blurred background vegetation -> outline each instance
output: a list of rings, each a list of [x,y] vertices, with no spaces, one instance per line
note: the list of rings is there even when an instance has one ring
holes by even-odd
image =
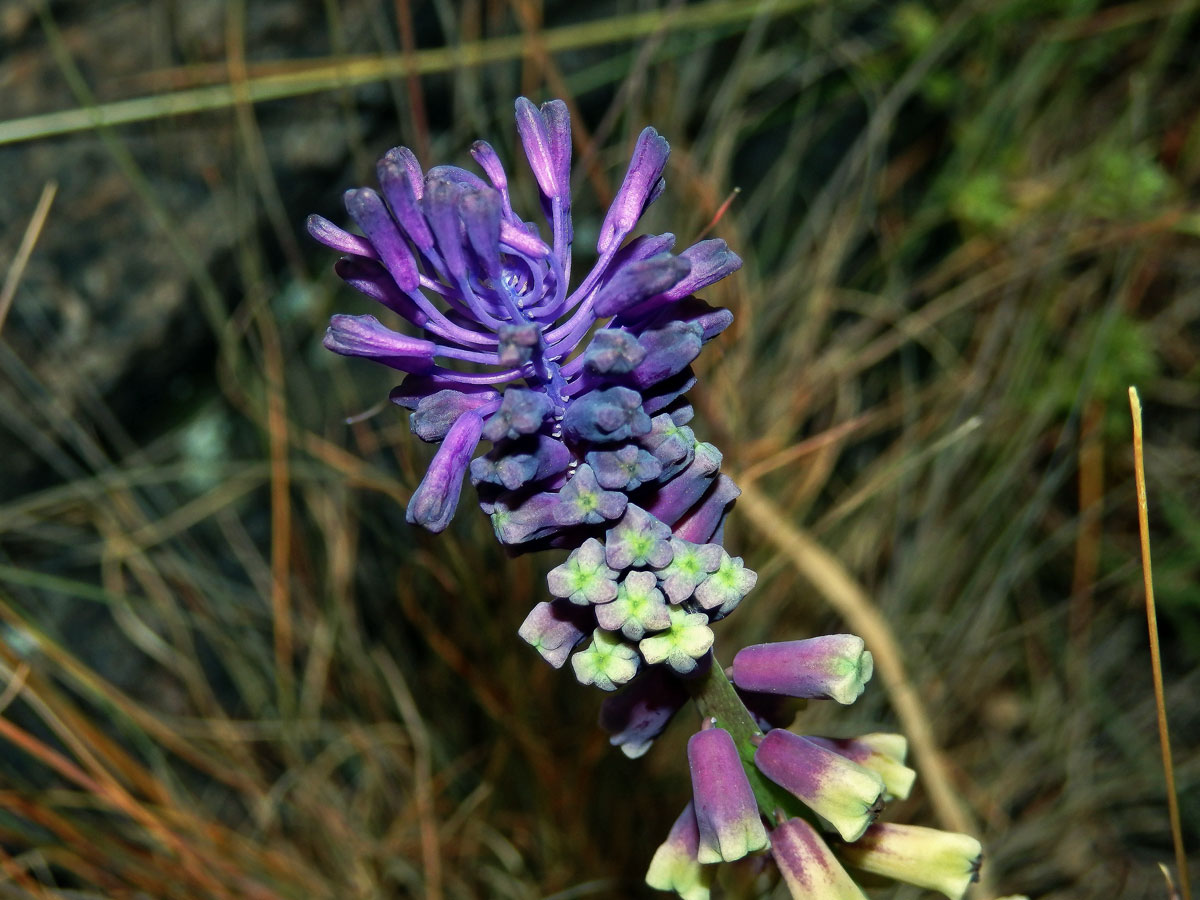
[[[1143,620],[1126,385],[1137,384],[1147,409],[1147,461],[1160,620],[1187,846],[1200,840],[1200,82],[1196,2],[1062,0],[771,2],[296,0],[0,1],[0,680],[0,896],[173,898],[640,897],[647,860],[689,794],[682,722],[638,762],[611,750],[595,724],[600,695],[547,668],[514,634],[556,557],[505,559],[468,499],[448,534],[434,538],[404,524],[404,504],[430,456],[395,407],[346,425],[387,396],[389,372],[320,349],[327,316],[371,307],[332,276],[332,255],[302,233],[310,211],[342,222],[341,190],[373,182],[374,159],[396,143],[414,147],[423,162],[467,164],[470,141],[482,136],[503,152],[527,216],[537,207],[512,126],[512,98],[565,96],[577,118],[576,247],[584,262],[638,130],[650,122],[673,142],[667,189],[643,226],[694,241],[735,187],[741,190],[713,230],[745,257],[745,269],[710,293],[738,318],[701,360],[696,433],[718,444],[747,495],[731,519],[727,545],[761,573],[759,588],[717,634],[725,661],[742,643],[850,629],[835,595],[863,594],[889,625],[951,794],[949,807],[920,786],[896,817],[931,825],[957,816],[985,841],[987,879],[974,896],[1163,898],[1171,851]],[[808,708],[802,727],[832,735],[897,727],[896,683],[879,678],[852,709]],[[916,898],[917,891],[881,886],[878,897]]]

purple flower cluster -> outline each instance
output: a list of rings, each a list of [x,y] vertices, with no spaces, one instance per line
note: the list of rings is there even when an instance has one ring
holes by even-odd
[[[857,866],[892,873],[897,843],[923,866],[920,839],[869,830],[884,795],[905,796],[913,780],[898,736],[870,735],[850,742],[798,736],[781,728],[780,701],[790,696],[853,702],[871,675],[871,658],[860,639],[847,635],[745,648],[734,659],[729,682],[713,663],[711,623],[731,613],[754,586],[758,576],[723,548],[723,519],[741,491],[721,470],[720,450],[695,438],[685,394],[696,381],[691,366],[705,344],[729,326],[733,315],[694,296],[742,265],[722,240],[704,240],[675,255],[673,234],[631,236],[643,212],[662,193],[669,145],[652,127],[642,131],[620,188],[600,228],[594,267],[572,289],[571,130],[565,103],[552,100],[539,108],[523,97],[516,102],[517,132],[536,182],[549,236],[513,211],[505,169],[493,148],[480,140],[471,152],[484,177],[450,165],[424,171],[407,147],[390,150],[378,164],[379,189],[348,190],[344,202],[362,237],[313,215],[307,225],[314,238],[344,254],[335,269],[346,282],[407,322],[420,336],[394,331],[372,316],[334,315],[323,343],[337,354],[370,358],[406,374],[390,399],[411,411],[410,429],[422,440],[440,445],[407,510],[407,520],[437,533],[449,526],[468,475],[501,543],[512,553],[551,547],[571,550],[546,579],[552,599],[535,605],[518,631],[556,669],[569,661],[578,681],[615,693],[602,705],[601,724],[628,757],[642,755],[703,681],[725,690],[745,721],[767,731],[733,735],[713,718],[688,743],[694,798],[654,858],[647,882],[692,900],[707,898],[712,864],[769,848],[796,897],[862,896],[842,872],[829,848],[802,817],[765,825],[748,765],[858,850]]]

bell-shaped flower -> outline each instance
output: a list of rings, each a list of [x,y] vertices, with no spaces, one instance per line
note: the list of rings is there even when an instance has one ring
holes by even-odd
[[[755,752],[755,764],[766,777],[795,796],[832,825],[846,841],[855,841],[875,819],[882,807],[884,784],[879,775],[812,741],[782,729],[773,729],[766,734]]]
[[[702,863],[730,862],[767,847],[769,843],[750,784],[733,739],[727,730],[712,726],[694,734],[688,742],[688,756],[693,788],[693,800],[699,833],[698,861]]]
[[[978,840],[966,835],[913,825],[882,823],[871,826],[855,843],[840,845],[837,852],[849,865],[859,869],[941,893],[952,900],[959,900],[971,883],[977,880],[982,858],[982,849]]]
[[[781,872],[793,900],[866,900],[866,896],[841,865],[821,836],[803,819],[793,818],[777,826],[771,833],[771,853]]]
[[[731,678],[738,687],[749,690],[810,699],[827,698],[849,705],[860,696],[873,672],[873,658],[860,637],[847,634],[821,636],[804,640],[763,644],[743,648],[734,656]]]
[[[741,557],[731,557],[722,549],[722,559],[717,569],[696,588],[695,599],[699,606],[707,611],[711,611],[713,619],[723,617],[734,609],[757,583],[757,573],[745,567]]]
[[[645,567],[660,568],[670,563],[672,556],[669,527],[637,505],[630,503],[626,508],[625,513],[620,522],[608,531],[606,538],[606,553],[609,566],[619,570],[631,567]]]
[[[873,733],[850,739],[834,739],[809,736],[809,740],[835,752],[878,774],[885,784],[885,801],[896,798],[907,799],[916,780],[916,771],[904,765],[907,749],[907,740],[903,735],[890,733]]]
[[[690,801],[672,827],[666,840],[656,850],[645,879],[647,886],[662,891],[672,891],[683,900],[709,900],[711,886],[715,872],[715,868],[701,865],[697,858],[700,837],[693,805]]]
[[[727,556],[721,547],[713,544],[699,545],[672,536],[670,541],[674,556],[670,564],[657,572],[663,592],[672,604],[680,604],[692,596],[699,585],[720,568],[723,558]]]

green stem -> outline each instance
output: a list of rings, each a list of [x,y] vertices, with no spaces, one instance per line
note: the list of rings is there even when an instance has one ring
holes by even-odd
[[[778,821],[778,814],[782,813],[787,818],[801,817],[813,823],[813,814],[794,797],[766,778],[754,763],[755,749],[763,734],[714,655],[708,674],[684,682],[702,718],[715,720],[715,724],[730,733],[737,749],[760,811],[771,823]]]

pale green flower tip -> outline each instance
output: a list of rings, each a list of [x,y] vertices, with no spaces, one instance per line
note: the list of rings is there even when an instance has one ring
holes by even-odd
[[[977,880],[982,858],[982,844],[971,836],[918,826],[887,823],[872,825],[860,839],[839,848],[839,854],[853,867],[941,893],[951,900],[960,900],[971,883]]]
[[[657,849],[651,861],[645,880],[649,887],[664,891],[672,891],[685,900],[708,900],[715,869],[701,865],[697,858],[699,835],[693,807],[690,802],[673,826],[667,839]]]
[[[637,647],[648,664],[666,663],[679,674],[688,674],[696,669],[698,662],[713,646],[714,636],[707,623],[709,619],[702,613],[688,613],[682,609],[674,607],[669,609],[670,627],[664,632],[642,639]]]
[[[547,586],[552,595],[582,606],[593,604],[597,605],[611,602],[617,595],[617,573],[605,564],[605,552],[603,544],[595,538],[590,538],[573,551],[565,562],[551,570],[547,575]]]
[[[866,745],[876,752],[890,758],[899,763],[904,763],[907,757],[908,745],[907,739],[904,735],[895,733],[872,733],[859,736],[855,739]]]
[[[640,662],[637,649],[610,632],[598,629],[593,632],[593,643],[586,649],[576,653],[571,658],[572,666],[578,681],[583,684],[592,684],[605,691],[615,691],[617,687],[630,681],[637,673]]]
[[[861,696],[873,674],[873,657],[869,650],[861,649],[861,652],[849,653],[838,659],[831,667],[834,678],[830,684],[830,698],[844,705],[851,705]],[[862,639],[854,638],[861,644]]]

